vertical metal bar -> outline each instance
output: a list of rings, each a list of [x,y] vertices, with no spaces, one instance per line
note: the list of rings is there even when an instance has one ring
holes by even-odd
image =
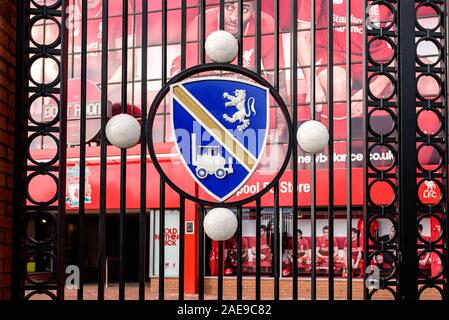
[[[159,249],[159,300],[164,300],[165,286],[165,244],[164,246],[165,238],[165,182],[161,177],[160,182],[160,209],[159,232],[160,236]],[[162,49],[162,65],[161,78],[163,86],[167,81],[167,1],[162,1],[162,41],[161,45]]]
[[[46,31],[45,33],[46,27],[46,20],[44,20],[43,27],[44,32],[43,33],[42,37],[43,43],[46,43],[47,35]],[[43,82],[45,77],[46,72],[45,69],[46,64],[44,63],[42,63],[41,78],[41,82]],[[40,142],[43,146],[44,140],[44,136],[41,136],[40,140],[41,140]],[[41,103],[44,103],[44,97],[41,98]],[[41,113],[41,121],[43,121],[43,118]]]
[[[256,201],[256,282],[255,286],[256,294],[256,300],[260,300],[261,298],[261,259],[260,254],[261,254],[260,250],[261,246],[261,236],[260,232],[261,224],[261,201],[259,197]]]
[[[126,237],[126,162],[127,150],[122,148],[121,150],[120,165],[120,212],[119,216],[120,222],[119,244],[120,248],[119,253],[119,300],[125,300],[125,275],[126,243],[125,245]],[[123,8],[122,17],[122,46],[121,50],[122,55],[121,94],[121,113],[127,113],[127,77],[128,69],[127,65],[128,61],[128,0],[123,0],[122,3]]]
[[[255,72],[258,74],[262,73],[261,72],[261,36],[262,32],[261,25],[261,17],[262,11],[261,4],[261,0],[255,0],[255,12],[256,16],[255,31]],[[275,23],[276,25],[276,20]]]
[[[352,163],[351,159],[352,149],[352,127],[351,114],[352,107],[351,68],[351,19],[346,19],[346,110],[347,118],[346,123],[347,127],[346,136],[347,134],[346,151],[347,156],[346,161],[346,203],[347,213],[346,217],[347,221],[347,262],[346,260],[347,268],[347,300],[352,300],[352,237],[351,239],[352,231]],[[351,17],[351,1],[346,1],[346,17]]]
[[[219,26],[220,30],[224,30],[225,28],[225,0],[220,0],[219,7],[220,5],[220,15]]]
[[[203,64],[206,62],[205,44],[206,36],[206,0],[201,0],[200,3],[200,49],[199,47],[200,53],[200,63]]]
[[[162,50],[162,84],[164,85],[167,81],[167,1],[165,0],[163,1],[162,2],[162,44],[161,42]]]
[[[11,296],[12,300],[18,300],[23,299],[24,293],[23,287],[24,283],[24,270],[23,265],[25,262],[22,256],[22,238],[24,226],[22,221],[23,213],[23,206],[25,203],[25,193],[26,187],[24,182],[26,179],[26,144],[27,134],[25,130],[14,130],[14,136],[14,201],[13,224],[12,263]],[[14,117],[15,128],[25,128],[27,124],[27,120],[25,110],[23,106],[26,100],[25,79],[25,65],[28,65],[26,52],[29,47],[25,31],[25,26],[29,25],[29,17],[24,11],[29,8],[29,2],[19,1],[17,4],[17,21],[22,21],[16,25],[16,40],[18,44],[24,44],[16,47],[16,97]],[[58,289],[60,293],[64,287],[63,282],[58,279]],[[58,254],[63,247],[60,244],[58,248]],[[19,90],[19,88],[24,88],[24,90]],[[62,269],[58,267],[58,272]]]
[[[132,5],[131,12],[132,16],[131,23],[131,33],[133,36],[131,40],[131,58],[132,56],[131,63],[131,115],[135,116],[135,107],[134,109],[135,103],[135,84],[134,80],[136,79],[136,68],[135,64],[136,50],[137,45],[136,42],[136,14],[137,16],[136,9],[136,1],[134,1],[130,4]],[[143,2],[142,4],[142,10],[143,8]],[[143,25],[143,20],[142,23]]]
[[[120,173],[121,177],[120,186],[120,214],[119,221],[120,219],[119,240],[120,238],[119,247],[119,300],[125,300],[125,273],[126,243],[125,245],[126,237],[126,194],[125,190],[126,186],[126,150],[122,149],[121,152],[121,159],[123,159],[123,166],[121,163],[121,168]]]
[[[199,299],[200,301],[204,300],[204,232],[203,227],[204,211],[204,207],[202,204],[199,209],[198,222],[198,236],[199,244],[199,254],[198,258],[199,260],[198,269],[199,267],[198,273],[199,271],[198,278],[198,293]]]
[[[273,85],[275,89],[279,91],[279,84],[280,80],[279,73],[279,49],[280,45],[279,40],[279,1],[275,0],[274,3],[274,72]],[[262,63],[261,54],[261,11],[261,3],[258,2],[258,7],[256,21],[256,47],[257,59],[256,70],[260,75],[261,69],[261,61]],[[256,295],[258,295],[258,300],[260,300],[260,289],[261,291],[260,282],[260,216],[260,200],[259,203],[258,222],[257,231],[258,241],[257,248],[258,252],[256,262],[258,262],[257,266],[256,279]]]
[[[414,32],[416,19],[415,1],[398,1],[399,17],[399,107],[400,137],[399,141],[400,153],[399,169],[400,193],[400,228],[399,232],[400,238],[399,246],[401,257],[399,276],[400,281],[399,292],[401,298],[405,300],[418,300],[418,289],[417,280],[418,276],[417,237],[416,219],[417,215],[416,203],[417,199],[416,174],[417,155],[416,150],[416,75],[415,67],[416,49]]]
[[[160,200],[159,223],[159,300],[164,300],[165,286],[165,182],[161,177],[160,182]]]
[[[279,76],[279,49],[280,45],[279,40],[279,1],[275,0],[274,7],[274,61],[274,86],[278,91],[279,89],[279,81],[280,83]]]
[[[180,196],[180,236],[179,259],[179,271],[178,294],[178,299],[183,301],[184,297],[184,277],[185,273],[184,268],[185,262],[184,258],[185,254],[185,200],[183,196]],[[186,59],[187,25],[187,0],[182,0],[181,5],[181,69],[185,71],[186,65]]]
[[[311,299],[316,300],[316,224],[316,158],[316,154],[313,154],[313,159],[311,167],[311,216],[311,257],[312,261],[311,270]],[[315,121],[316,101],[316,91],[315,93],[316,81],[315,73],[316,65],[316,23],[315,19],[316,11],[316,1],[311,1],[311,58],[310,83],[311,115],[311,119]]]
[[[334,125],[333,120],[333,101],[334,97],[333,90],[333,38],[333,1],[328,1],[328,24],[327,28],[328,34],[328,47],[327,54],[328,60],[327,97],[328,103],[329,149],[329,163],[328,161],[329,169],[328,175],[329,179],[329,188],[328,211],[329,239],[329,271],[328,275],[329,284],[328,286],[329,292],[328,296],[330,301],[334,299],[334,257],[333,259],[334,251],[334,198],[334,164],[333,160],[334,146],[333,138],[334,136],[333,129]]]
[[[79,287],[77,294],[78,300],[83,300],[84,284],[84,273],[85,269],[84,265],[85,247],[85,238],[86,234],[85,229],[85,177],[86,155],[86,117],[87,97],[86,88],[87,66],[87,21],[88,15],[87,0],[82,0],[82,14],[81,21],[82,19],[81,44],[81,93],[80,130],[80,138],[79,185],[79,221],[78,236],[79,240],[78,245],[78,254],[77,261],[80,272]]]
[[[146,152],[147,144],[146,134],[147,110],[147,88],[148,46],[148,1],[144,0],[142,3],[142,53],[141,76],[141,139],[141,154],[140,169],[141,173],[140,184],[140,201],[139,224],[139,300],[145,300],[145,281],[147,254],[147,220],[146,222],[147,208],[146,198],[147,162]]]
[[[295,138],[298,125],[297,100],[297,71],[298,55],[297,51],[298,43],[298,26],[297,17],[298,5],[297,0],[291,0],[291,29],[292,34],[291,47],[291,92],[292,114],[293,123],[291,136]],[[298,144],[295,142],[292,149],[292,165],[293,177],[292,181],[293,185],[292,195],[293,213],[293,247],[292,245],[293,252],[292,254],[294,267],[292,268],[293,282],[293,300],[297,300],[298,296],[298,270],[297,266],[298,254],[297,249],[298,211]]]
[[[182,0],[181,5],[181,68],[183,71],[186,67],[186,57],[187,51],[186,53],[187,23],[187,0]]]
[[[106,265],[106,205],[107,183],[107,172],[106,168],[107,164],[107,148],[106,131],[108,100],[108,32],[109,0],[102,0],[102,35],[101,86],[101,114],[100,149],[100,176],[99,231],[98,239],[99,247],[99,259],[98,282],[98,300],[104,300],[105,273]]]
[[[61,58],[60,81],[60,98],[59,147],[58,145],[59,153],[58,190],[59,194],[58,199],[58,232],[57,236],[58,242],[58,256],[57,276],[58,286],[58,299],[64,300],[65,294],[64,290],[65,286],[65,235],[66,227],[65,223],[66,213],[66,204],[65,200],[66,184],[66,158],[67,134],[66,130],[67,122],[67,79],[68,73],[67,69],[68,63],[68,32],[66,28],[61,28]],[[67,17],[66,14],[66,9],[68,5],[67,0],[62,0],[62,16],[61,25],[65,25]]]
[[[242,234],[242,208],[240,205],[237,209],[238,226],[237,233],[237,300],[242,300],[242,247],[242,243],[243,239]]]
[[[446,214],[445,221],[445,226],[441,226],[446,230],[446,239],[443,239],[443,244],[444,242],[446,249],[442,251],[444,256],[443,263],[443,267],[445,275],[446,280],[443,285],[444,296],[443,297],[444,300],[449,300],[449,237],[448,233],[449,229],[449,219]],[[447,165],[449,161],[449,140],[447,136],[449,129],[449,120],[447,107],[444,113],[444,129],[446,134],[445,141],[445,171],[444,188],[447,198],[447,192],[449,185],[449,177],[447,173]],[[445,69],[447,70],[448,62],[448,52],[447,48],[449,44],[448,30],[447,29],[449,24],[448,7],[448,1],[445,1],[443,5],[444,19],[443,18],[444,23],[443,30],[445,36],[443,49],[444,53],[443,61]],[[443,97],[445,105],[447,106],[448,100],[448,89],[447,85],[448,81],[448,75],[446,71],[444,74],[444,82],[446,85],[444,88],[444,95]],[[447,199],[446,201],[446,207],[447,205]]]
[[[182,196],[180,196],[180,204],[179,217],[180,221],[179,224],[180,232],[179,255],[179,272],[178,295],[178,300],[184,300],[184,277],[185,273],[184,271],[185,261],[184,257],[185,255],[185,198]]]
[[[224,242],[220,241],[218,241],[218,279],[217,294],[217,298],[219,301],[223,300],[223,256],[224,252],[223,247]]]
[[[366,279],[366,269],[369,264],[368,261],[369,253],[369,247],[368,235],[370,231],[368,224],[368,192],[367,188],[369,183],[368,178],[367,156],[369,155],[368,140],[368,130],[369,125],[368,110],[368,96],[367,92],[368,74],[368,64],[367,57],[368,43],[367,20],[369,18],[368,5],[368,0],[363,0],[363,43],[362,53],[363,73],[362,81],[363,93],[363,120],[363,151],[365,155],[363,162],[363,211],[363,246],[364,250],[363,252],[364,270],[361,271],[364,273],[364,282]],[[363,288],[363,299],[367,301],[369,292],[368,286],[364,285]]]
[[[238,42],[239,46],[238,53],[238,65],[241,66],[243,65],[243,28],[244,30],[243,21],[243,0],[238,0]]]
[[[66,41],[70,41],[71,47],[72,48],[71,52],[67,52],[71,55],[70,64],[70,70],[69,68],[67,69],[71,71],[69,77],[72,78],[75,76],[75,32],[71,32],[68,36],[67,38],[68,40]],[[75,20],[75,10],[77,10],[75,6],[71,6],[69,10],[69,15],[70,23],[74,24],[80,22]],[[71,1],[67,1],[68,4]]]
[[[280,248],[279,215],[279,185],[280,184],[276,183],[273,189],[274,189],[274,227],[273,225],[274,233],[274,239],[273,258],[274,284],[274,300],[279,300],[279,287],[280,269],[280,265],[279,261],[281,257]]]

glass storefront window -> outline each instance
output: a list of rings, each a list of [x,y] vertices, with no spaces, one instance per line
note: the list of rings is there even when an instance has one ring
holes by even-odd
[[[292,276],[293,266],[293,217],[291,208],[280,208],[279,239],[280,253],[278,257],[281,277],[287,278]],[[244,275],[255,275],[256,267],[256,218],[254,209],[244,209],[242,213],[242,270]],[[261,236],[261,270],[262,276],[272,277],[273,272],[274,232],[274,208],[264,208],[262,211],[260,232]],[[310,277],[312,265],[311,238],[312,231],[311,227],[310,212],[300,212],[298,223],[298,259],[297,264],[299,277]],[[334,223],[334,273],[336,277],[346,277],[347,235],[345,211],[335,212]],[[326,211],[317,212],[316,232],[317,276],[327,276],[329,263],[328,254],[329,248],[327,220]],[[353,211],[351,242],[353,262],[353,276],[359,276],[363,270],[363,240],[361,236],[361,229],[362,213],[358,211]],[[235,276],[237,272],[237,245],[236,238],[234,237],[224,243],[223,272],[224,276]],[[218,243],[207,238],[206,245],[206,260],[208,264],[206,275],[213,276],[218,276]],[[383,230],[387,228],[383,220],[379,220],[374,234],[378,237],[382,236],[378,230]]]
[[[309,211],[299,213],[297,243],[298,256],[297,267],[299,276],[311,276],[312,262],[312,226]],[[329,269],[329,232],[327,214],[325,211],[317,213],[316,226],[316,265],[317,275],[327,276]],[[338,216],[334,220],[334,255],[333,259],[334,267],[334,273],[336,277],[346,277],[347,220],[339,216],[346,213],[336,211],[334,215]],[[282,252],[283,256],[282,265],[282,277],[292,277],[293,259],[293,217],[291,209],[283,209],[282,214]],[[352,221],[352,228],[355,229],[353,241],[353,259],[356,255],[354,263],[358,274],[363,270],[361,249],[363,240],[360,236],[360,232],[357,228],[361,217],[361,213],[355,211]],[[360,251],[360,256],[357,255]]]
[[[242,214],[242,270],[243,274],[248,275],[255,274],[256,266],[256,218],[254,209],[243,209]],[[261,219],[261,227],[259,231],[261,236],[261,274],[270,276],[273,271],[273,231],[271,227],[273,223],[273,209],[263,209]],[[223,273],[226,276],[232,276],[237,274],[237,247],[236,236],[224,242],[224,253],[223,262],[224,260]],[[207,275],[215,276],[218,275],[218,242],[208,239],[206,245],[206,261],[209,261],[208,269]]]
[[[165,256],[165,276],[170,277],[177,277],[179,274],[179,210],[165,210],[165,230],[164,234],[165,250],[164,252]],[[149,251],[149,257],[150,261],[149,266],[149,272],[150,276],[159,276],[159,243],[160,239],[159,228],[159,210],[152,210],[150,214],[150,225],[149,236],[150,242]]]

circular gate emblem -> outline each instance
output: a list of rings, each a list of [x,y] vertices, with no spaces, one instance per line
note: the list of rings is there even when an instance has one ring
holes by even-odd
[[[259,75],[247,69],[238,66],[225,64],[205,64],[188,69],[171,79],[160,91],[153,102],[148,116],[147,129],[149,151],[156,168],[163,179],[171,188],[190,200],[207,205],[219,203],[230,206],[250,202],[269,191],[280,178],[285,170],[290,156],[293,141],[291,135],[292,127],[287,108],[279,94],[268,82]],[[155,125],[156,114],[160,114],[159,107],[164,105],[164,101],[169,102],[169,114],[171,121],[171,133],[173,144],[171,160],[176,166],[176,170],[165,171],[157,158],[153,142],[153,137],[158,129]],[[261,185],[257,193],[245,198],[238,192],[249,183]],[[199,187],[198,192],[173,181],[179,181],[179,175],[187,176],[185,181],[194,181]],[[276,137],[288,136],[288,140],[280,144]],[[264,171],[260,169],[268,164],[270,168]],[[278,127],[278,122],[284,125],[283,130]],[[200,73],[209,75],[198,77]],[[283,121],[277,121],[276,116]]]

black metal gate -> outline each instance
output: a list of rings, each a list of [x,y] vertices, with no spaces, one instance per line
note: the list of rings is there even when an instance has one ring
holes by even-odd
[[[204,300],[207,262],[205,237],[202,222],[207,210],[218,205],[192,196],[177,189],[160,167],[154,145],[164,140],[167,123],[155,129],[162,130],[162,138],[154,136],[155,118],[166,118],[165,98],[170,84],[200,73],[219,71],[237,73],[270,87],[286,123],[285,160],[269,185],[253,196],[237,202],[219,204],[236,210],[239,226],[236,234],[236,299],[245,298],[242,222],[250,203],[255,216],[254,298],[265,299],[261,256],[262,201],[272,191],[272,269],[269,275],[275,300],[281,299],[281,286],[292,286],[290,298],[297,301],[306,286],[312,300],[324,298],[317,281],[326,281],[325,296],[329,301],[336,298],[335,286],[345,284],[346,296],[343,299],[353,300],[354,283],[363,291],[363,299],[385,298],[377,293],[389,291],[394,299],[418,299],[435,289],[442,299],[449,299],[448,220],[447,214],[447,2],[443,0],[398,1],[398,0],[359,1],[323,1],[320,0],[261,1],[107,1],[96,2],[103,9],[91,19],[87,0],[28,0],[18,2],[18,49],[16,128],[21,128],[16,140],[13,295],[16,300],[46,295],[53,299],[64,299],[67,292],[67,213],[66,210],[67,153],[78,160],[79,195],[86,195],[86,156],[92,139],[86,135],[90,115],[87,112],[87,83],[97,69],[98,79],[94,81],[101,88],[99,133],[93,141],[98,144],[100,179],[97,244],[96,298],[103,300],[107,283],[107,144],[108,96],[115,87],[119,96],[117,113],[129,113],[141,118],[138,234],[129,234],[127,227],[127,149],[121,149],[116,159],[119,163],[118,300],[127,299],[127,250],[129,236],[138,238],[136,279],[138,282],[138,299],[147,299],[150,283],[159,280],[156,297],[166,299],[164,241],[158,241],[158,274],[149,279],[148,257],[150,208],[158,208],[159,221],[156,227],[160,235],[165,234],[167,189],[179,193],[179,273],[177,277],[177,298],[185,299],[185,202],[197,203],[196,232],[198,232],[197,299]],[[330,140],[326,154],[332,159],[338,142],[345,143],[345,186],[334,184],[338,170],[334,162],[328,160],[326,207],[318,199],[323,186],[318,187],[319,156],[313,155],[309,167],[298,167],[298,161],[287,161],[302,156],[295,139],[299,124],[305,120],[319,119],[325,107],[331,120],[344,110],[344,134],[336,130],[334,121],[328,123]],[[310,272],[304,277],[300,268],[292,267],[290,277],[286,285],[283,272],[283,210],[280,205],[280,180],[286,169],[291,170],[291,259],[295,266],[302,253],[298,247],[298,220],[307,214],[310,223]],[[205,44],[210,10],[218,11],[218,29],[226,29],[229,17],[226,12],[234,8],[239,12],[234,22],[240,51],[235,65],[206,64]],[[345,218],[346,239],[350,239],[355,218],[363,218],[359,246],[363,250],[361,280],[354,279],[352,254],[345,254],[346,280],[336,280],[336,216]],[[79,266],[79,288],[75,298],[84,300],[88,275],[85,265],[87,240],[86,220],[89,214],[84,196],[79,197],[78,209],[71,218],[76,226],[76,265]],[[79,78],[79,139],[76,148],[67,148],[68,79]],[[321,275],[317,248],[318,220],[325,221],[329,231],[326,272]],[[159,203],[148,203],[147,147],[159,175]],[[355,140],[361,143],[363,183],[355,187],[352,157]],[[224,243],[219,243],[216,299],[224,299]],[[302,173],[310,175],[310,204],[300,203],[298,184]],[[54,186],[48,199],[37,199],[31,185],[45,181]],[[57,113],[43,119],[42,108],[39,118],[33,111],[39,101],[43,107],[49,98],[56,107]],[[375,227],[379,218],[391,225],[391,237],[381,237]],[[35,159],[34,145],[55,150],[50,159]],[[188,20],[195,13],[198,34],[197,42],[189,40]],[[180,56],[169,71],[168,46],[178,45]],[[89,31],[92,19],[97,21],[98,47],[92,48]],[[422,224],[439,226],[439,234],[428,237],[421,234]],[[387,164],[369,156],[381,149],[392,156]],[[253,65],[247,65],[244,44],[252,40]],[[247,35],[246,15],[253,9],[254,34]],[[356,189],[363,189],[364,206],[352,204]],[[336,30],[343,30],[345,51],[338,51]],[[380,43],[391,50],[389,57],[379,56],[376,47]],[[267,47],[273,48],[272,67],[262,58]],[[351,31],[358,27],[364,41],[356,44]],[[354,106],[363,106],[360,119],[351,118]],[[336,203],[336,194],[345,188],[345,204]],[[439,268],[430,272],[423,267],[430,258]],[[310,94],[310,101],[299,101],[304,85]],[[436,130],[428,129],[427,114],[438,123]],[[435,48],[433,54],[421,55],[421,45]],[[189,61],[188,46],[195,45],[195,62]],[[391,200],[379,200],[379,194],[391,189]],[[345,20],[338,19],[337,5],[344,5]],[[357,97],[353,91],[356,76],[362,79]],[[430,153],[436,162],[429,165],[420,155]],[[438,194],[437,200],[429,202],[419,194]],[[379,130],[378,115],[391,126]],[[316,17],[304,25],[304,9],[311,10],[306,15]],[[376,83],[388,83],[388,90],[377,91]],[[352,13],[359,9],[364,14],[358,21]],[[140,103],[140,115],[128,107]],[[352,253],[352,240],[341,249]],[[282,52],[287,37],[290,50],[286,55]],[[341,68],[347,71],[344,81],[338,79]],[[118,74],[110,73],[119,58]],[[155,85],[159,91],[154,97],[148,94]],[[431,81],[439,89],[425,91]],[[324,68],[325,79],[314,76]],[[325,98],[316,95],[326,86]],[[179,33],[179,41],[173,40],[171,33]],[[160,75],[154,79],[152,69],[160,71]],[[308,107],[307,117],[298,113]],[[110,40],[116,31],[122,35]],[[47,225],[38,230],[38,222]],[[273,23],[269,31],[266,20]],[[49,70],[56,70],[53,79]]]

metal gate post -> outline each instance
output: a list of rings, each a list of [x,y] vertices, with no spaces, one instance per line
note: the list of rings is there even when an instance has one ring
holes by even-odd
[[[417,212],[416,208],[417,204],[416,166],[417,162],[416,137],[416,81],[415,60],[416,56],[415,31],[416,14],[415,9],[415,1],[398,1],[399,17],[398,16],[399,55],[398,59],[399,65],[398,97],[399,103],[399,206],[400,213],[399,224],[399,253],[398,257],[399,271],[399,295],[402,300],[414,300],[418,299],[417,292],[418,263],[417,254]]]
[[[25,1],[18,2],[18,25],[17,40],[19,44],[17,52],[17,87],[16,116],[15,159],[14,228],[13,299],[30,299],[35,295],[45,295],[52,299],[64,299],[65,281],[65,229],[66,157],[67,82],[68,52],[67,30],[68,0],[60,0],[50,4]],[[42,139],[47,138],[52,140],[57,147],[57,151],[52,159],[43,161],[34,158],[29,151],[34,139]],[[57,106],[57,114],[53,119],[46,121],[33,118],[30,110],[34,103],[47,97],[53,99]],[[33,38],[31,32],[35,24],[42,19],[49,20],[58,27],[58,34],[52,43]],[[55,194],[46,198],[34,199],[30,189],[34,179],[39,183],[39,179],[47,178],[52,180],[56,189]],[[28,222],[37,218],[44,219],[54,226],[49,237],[39,238],[29,232],[26,227]],[[31,71],[34,63],[44,65],[47,58],[58,66],[58,75],[51,81],[45,79],[43,71],[40,76]],[[27,270],[27,261],[38,257],[48,264],[45,269],[41,267],[47,277],[43,280],[35,277],[36,270]]]

